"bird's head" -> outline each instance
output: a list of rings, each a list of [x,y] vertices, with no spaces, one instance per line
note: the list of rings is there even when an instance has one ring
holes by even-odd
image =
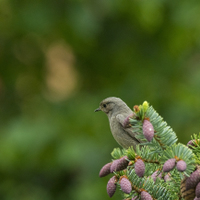
[[[104,112],[108,115],[112,115],[112,113],[117,113],[124,109],[128,108],[129,109],[127,105],[119,98],[115,97],[110,97],[105,99],[100,103],[99,109],[98,107],[95,111],[95,112],[99,111],[103,111]]]

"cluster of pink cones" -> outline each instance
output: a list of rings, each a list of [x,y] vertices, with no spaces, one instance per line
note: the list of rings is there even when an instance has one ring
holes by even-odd
[[[176,165],[177,170],[181,172],[185,171],[187,167],[186,162],[182,160],[178,160],[177,162],[176,158],[173,158],[169,159],[165,162],[163,166],[163,170],[164,172],[168,172],[171,171]]]

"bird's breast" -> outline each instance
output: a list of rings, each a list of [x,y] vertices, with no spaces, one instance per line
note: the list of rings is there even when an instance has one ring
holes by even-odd
[[[135,146],[138,142],[131,137],[130,135],[118,121],[116,118],[117,117],[111,117],[110,120],[110,127],[112,134],[114,138],[120,146],[124,147],[125,148],[129,148],[127,147],[133,146],[135,149]]]
[[[126,133],[124,130],[124,129],[121,124],[117,121],[116,117],[112,117],[110,121],[110,128],[113,136],[116,141],[120,144],[123,137],[126,137],[127,134]]]

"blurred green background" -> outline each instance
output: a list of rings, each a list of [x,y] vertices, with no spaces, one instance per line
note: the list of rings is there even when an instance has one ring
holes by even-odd
[[[114,147],[119,147],[111,135],[107,118],[104,113],[93,113],[101,100],[109,96],[116,96],[122,98],[131,108],[147,99],[174,130],[177,134],[180,142],[187,143],[191,134],[199,132],[200,80],[200,1],[130,0],[126,1],[116,0],[59,0],[55,1],[49,0],[20,1],[8,0],[0,0],[0,199],[5,200],[96,200],[109,199],[105,189],[109,177],[99,178],[98,174],[101,167],[111,159],[110,154]],[[123,199],[118,191],[112,199],[117,200]]]

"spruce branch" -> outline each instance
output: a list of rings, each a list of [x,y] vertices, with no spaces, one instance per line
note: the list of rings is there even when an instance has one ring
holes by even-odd
[[[193,133],[192,140],[188,142],[187,146],[177,142],[177,136],[173,130],[154,109],[146,100],[142,105],[134,106],[134,115],[130,116],[129,121],[131,125],[132,129],[136,136],[142,143],[138,144],[135,151],[132,146],[127,149],[123,149],[115,148],[111,154],[113,158],[112,162],[105,165],[101,170],[101,177],[113,172],[114,176],[110,180],[107,189],[109,196],[113,195],[115,191],[115,186],[120,189],[124,198],[130,200],[136,199],[173,200],[185,199],[186,200],[194,199],[196,195],[200,199],[200,135],[194,134]],[[112,190],[108,191],[110,187]]]

